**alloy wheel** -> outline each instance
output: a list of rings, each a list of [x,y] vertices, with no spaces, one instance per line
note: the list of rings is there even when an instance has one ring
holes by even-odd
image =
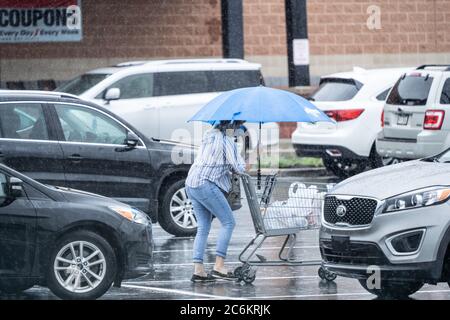
[[[171,199],[170,204],[170,213],[173,220],[177,225],[185,229],[194,229],[197,227],[197,223],[192,203],[190,199],[188,198],[184,187],[174,193]]]
[[[75,241],[67,244],[57,253],[54,263],[54,273],[59,284],[68,291],[76,293],[83,293],[91,291],[99,285],[104,279],[106,271],[106,261],[102,252],[98,247],[91,243],[86,241]]]

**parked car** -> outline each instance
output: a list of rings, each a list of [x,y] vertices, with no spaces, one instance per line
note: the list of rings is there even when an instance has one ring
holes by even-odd
[[[93,299],[101,296],[114,284],[119,287],[122,280],[139,277],[152,271],[152,251],[153,247],[151,223],[146,214],[127,205],[105,197],[71,189],[43,185],[0,163],[0,262],[0,291],[7,293],[17,293],[37,285],[48,286],[53,293],[63,299]]]
[[[126,122],[106,109],[68,94],[48,92],[4,91],[0,93],[0,159],[5,164],[43,183],[74,188],[103,195],[131,205],[149,214],[153,222],[158,222],[168,232],[175,235],[193,235],[196,231],[196,222],[190,202],[185,195],[184,180],[193,160],[194,148],[187,145],[148,138]]]
[[[222,92],[238,88],[256,86],[263,84],[263,78],[260,70],[261,65],[238,59],[182,59],[176,60],[136,61],[120,63],[112,67],[96,69],[88,72],[77,77],[56,89],[58,91],[74,94],[103,106],[126,120],[149,138],[155,138],[175,140],[200,145],[204,130],[208,125],[196,122],[186,123],[189,119],[207,103]],[[262,130],[266,133],[262,135],[261,146],[278,144],[279,132],[277,123],[268,123],[263,125]],[[247,146],[250,150],[256,147],[259,129],[257,124],[246,123],[245,128],[248,133],[249,139]]]
[[[450,282],[450,202],[450,149],[437,156],[398,164],[369,171],[350,178],[337,185],[325,197],[320,235],[320,248],[325,267],[339,275],[358,279],[363,287],[370,292],[379,296],[404,297],[417,291],[426,283]],[[368,277],[375,274],[380,276],[378,284]],[[374,273],[377,268],[378,275]]]
[[[388,157],[394,157],[406,160],[417,159],[437,154],[450,147],[450,122],[449,118],[450,112],[450,65],[441,66],[437,65],[423,65],[401,77],[391,91],[384,107],[384,126],[377,139],[377,150],[380,155]]]
[[[297,128],[292,135],[292,142],[298,156],[309,156],[322,158],[325,166],[332,173],[340,177],[347,177],[362,172],[367,166],[378,167],[396,162],[391,156],[382,158],[375,151],[375,141],[378,133],[381,129],[381,115],[385,100],[389,91],[397,79],[409,69],[405,68],[367,70],[356,67],[352,72],[346,72],[329,75],[321,78],[319,88],[310,98],[316,106],[325,112],[329,117],[334,119],[337,123],[319,123],[315,124],[299,123]]]

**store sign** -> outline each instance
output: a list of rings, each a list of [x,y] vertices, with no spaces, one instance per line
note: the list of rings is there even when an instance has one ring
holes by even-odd
[[[52,42],[82,41],[82,33],[81,0],[0,0],[0,43]]]

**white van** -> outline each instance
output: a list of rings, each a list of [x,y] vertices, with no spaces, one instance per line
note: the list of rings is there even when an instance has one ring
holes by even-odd
[[[77,95],[84,99],[92,101],[109,109],[129,122],[149,138],[175,140],[198,145],[201,143],[202,133],[209,125],[187,121],[207,103],[224,91],[245,87],[257,86],[263,83],[260,64],[251,63],[238,59],[193,59],[183,60],[138,61],[121,63],[111,67],[96,69],[79,76],[59,87],[55,90]],[[273,145],[278,143],[279,137],[278,125],[275,123],[263,124],[263,131],[261,145]],[[245,123],[250,138],[249,145],[251,149],[256,146],[258,134],[258,124]]]

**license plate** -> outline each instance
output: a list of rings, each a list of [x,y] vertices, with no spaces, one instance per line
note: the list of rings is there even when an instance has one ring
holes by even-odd
[[[332,236],[331,239],[331,243],[333,251],[338,252],[348,252],[350,249],[350,237],[346,236]]]
[[[407,115],[399,114],[397,120],[397,125],[407,125],[409,119],[409,115]]]

